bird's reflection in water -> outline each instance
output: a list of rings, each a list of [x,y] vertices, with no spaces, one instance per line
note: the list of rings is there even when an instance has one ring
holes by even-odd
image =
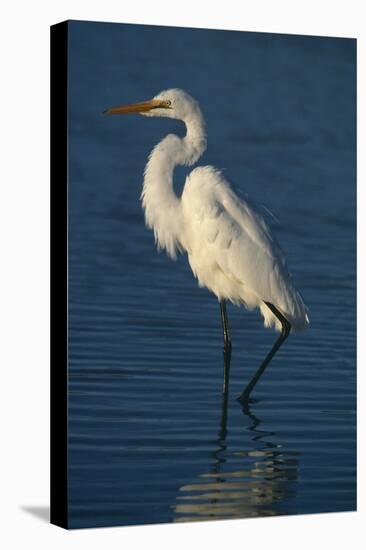
[[[226,376],[223,390],[220,426],[215,444],[216,448],[212,455],[212,465],[209,471],[201,473],[195,481],[180,488],[174,510],[174,522],[227,519],[278,515],[285,512],[281,510],[281,503],[295,497],[299,453],[294,451],[284,451],[280,445],[270,442],[276,436],[275,432],[266,431],[261,428],[262,421],[252,412],[250,403],[241,404],[243,414],[249,422],[248,429],[251,435],[251,448],[244,450],[231,450],[227,441],[228,401],[228,373],[230,365],[230,357],[225,358],[225,370]]]

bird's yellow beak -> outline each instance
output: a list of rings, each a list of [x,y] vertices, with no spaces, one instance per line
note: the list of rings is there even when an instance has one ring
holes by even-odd
[[[157,108],[171,108],[170,102],[165,100],[152,99],[147,101],[130,104],[108,109],[103,112],[103,114],[121,114],[138,113],[142,113],[150,111]]]

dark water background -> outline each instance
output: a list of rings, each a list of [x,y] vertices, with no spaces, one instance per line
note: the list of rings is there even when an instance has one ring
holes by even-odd
[[[70,23],[69,110],[69,507],[70,527],[85,527],[354,510],[356,506],[355,388],[355,40],[73,22]],[[197,285],[183,256],[176,263],[155,251],[152,234],[145,228],[140,203],[143,170],[149,150],[167,133],[184,131],[179,122],[141,117],[104,117],[100,113],[108,107],[149,98],[164,88],[181,87],[199,99],[208,127],[208,150],[198,164],[213,164],[225,171],[226,177],[271,211],[281,223],[272,223],[297,284],[309,308],[311,324],[307,332],[290,337],[259,383],[248,410],[243,410],[235,400],[271,346],[277,334],[264,329],[259,313],[228,306],[233,342],[230,390],[226,423],[221,406],[223,359],[219,307],[215,298]],[[186,170],[176,170],[177,192],[181,190]]]

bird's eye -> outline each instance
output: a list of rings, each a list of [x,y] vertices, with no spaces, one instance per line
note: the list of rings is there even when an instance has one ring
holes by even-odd
[[[166,102],[165,102],[168,107],[171,107],[172,102],[170,101],[172,100],[166,100]]]

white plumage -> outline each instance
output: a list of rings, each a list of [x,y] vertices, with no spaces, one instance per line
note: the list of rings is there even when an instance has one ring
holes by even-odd
[[[243,198],[237,196],[221,172],[211,166],[195,168],[187,177],[181,198],[176,197],[173,187],[173,170],[178,165],[191,165],[197,161],[207,147],[204,121],[197,102],[184,91],[175,89],[162,92],[153,100],[170,102],[170,107],[157,108],[141,113],[150,116],[165,116],[182,120],[188,130],[184,139],[170,134],[158,144],[151,153],[146,167],[142,195],[142,200],[147,226],[153,229],[158,247],[165,250],[174,259],[178,250],[187,252],[190,266],[200,285],[206,287],[216,295],[219,300],[226,299],[236,304],[242,304],[248,309],[259,308],[264,318],[264,324],[281,330],[281,322],[263,302],[271,302],[289,321],[293,330],[302,330],[308,323],[307,310],[301,297],[294,287],[283,255],[268,226],[255,206]]]
[[[190,220],[186,230],[188,234],[188,254],[190,265],[201,286],[206,286],[220,299],[227,299],[236,304],[243,304],[248,309],[259,307],[264,318],[264,324],[281,330],[281,323],[263,302],[272,302],[290,322],[293,330],[302,330],[308,322],[306,310],[301,297],[294,287],[287,269],[283,255],[261,215],[246,200],[238,198],[220,172],[208,167],[195,169],[188,179],[182,198],[183,208]]]

